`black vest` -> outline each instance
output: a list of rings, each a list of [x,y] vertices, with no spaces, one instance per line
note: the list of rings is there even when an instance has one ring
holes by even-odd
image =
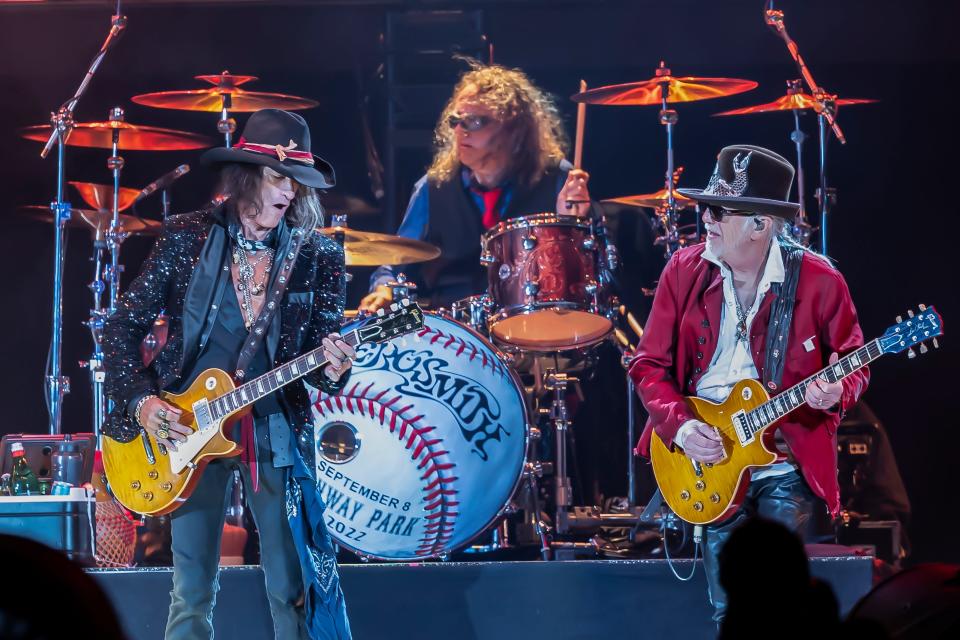
[[[459,172],[455,177],[440,184],[429,184],[429,218],[426,241],[440,248],[442,252],[438,258],[422,265],[421,271],[422,288],[418,293],[422,298],[429,299],[432,307],[449,307],[451,302],[485,291],[488,287],[486,267],[480,265],[481,237],[484,232],[481,222],[482,213],[464,187]],[[502,220],[540,213],[554,211],[561,177],[567,173],[567,162],[560,167],[548,170],[535,186],[529,189],[515,188],[506,209],[501,215]]]

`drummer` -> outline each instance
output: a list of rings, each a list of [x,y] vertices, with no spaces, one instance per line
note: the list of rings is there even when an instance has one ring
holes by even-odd
[[[585,216],[590,212],[589,175],[564,159],[567,142],[556,104],[521,71],[470,60],[471,70],[462,75],[435,128],[437,149],[427,173],[415,185],[398,235],[431,243],[441,249],[441,256],[409,274],[418,287],[418,294],[436,308],[484,291],[487,287],[487,273],[480,263],[480,236],[502,220],[551,211],[567,215]],[[386,283],[396,279],[393,269],[382,265],[371,276],[371,293],[360,302],[360,311],[374,311],[392,302],[392,293]]]

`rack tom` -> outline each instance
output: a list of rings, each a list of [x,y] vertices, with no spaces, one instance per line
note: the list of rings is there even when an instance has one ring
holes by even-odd
[[[491,337],[503,344],[533,351],[558,351],[588,346],[605,339],[613,329],[612,321],[605,315],[604,288],[601,281],[601,263],[605,251],[589,219],[552,213],[540,213],[501,222],[483,235],[481,261],[488,267],[489,295],[493,307],[488,322]]]

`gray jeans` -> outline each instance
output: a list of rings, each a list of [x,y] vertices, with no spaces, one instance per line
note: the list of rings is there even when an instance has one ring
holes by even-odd
[[[260,539],[261,564],[265,577],[266,592],[274,624],[275,637],[279,639],[307,638],[302,602],[303,580],[296,550],[285,512],[284,485],[285,469],[273,467],[265,426],[258,419],[257,432],[259,471],[259,491],[253,491],[248,467],[237,457],[218,460],[207,465],[191,497],[171,515],[172,550],[174,567],[173,588],[165,636],[166,640],[191,640],[213,638],[212,616],[219,585],[218,581],[220,546],[228,496],[227,487],[235,469],[239,469],[245,487],[246,503],[255,520]]]
[[[720,584],[718,554],[734,530],[751,516],[757,516],[781,523],[800,537],[804,538],[816,504],[820,501],[807,486],[800,474],[794,471],[786,474],[768,477],[751,483],[742,506],[733,517],[719,525],[705,527],[703,557],[710,600],[714,607],[713,620],[719,623],[723,620],[727,605],[726,593]]]

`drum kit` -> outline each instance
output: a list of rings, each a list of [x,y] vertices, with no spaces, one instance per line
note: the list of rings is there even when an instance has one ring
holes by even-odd
[[[337,543],[366,559],[419,560],[444,557],[466,548],[484,551],[510,548],[518,542],[539,545],[543,558],[568,557],[574,551],[596,550],[597,543],[570,542],[568,536],[606,526],[638,526],[652,517],[636,502],[634,464],[629,465],[627,513],[605,514],[593,507],[574,507],[567,458],[572,421],[567,397],[578,389],[577,374],[589,369],[601,344],[610,341],[620,347],[625,367],[633,348],[617,321],[623,315],[637,337],[643,330],[620,306],[612,287],[619,260],[602,215],[583,217],[547,212],[501,221],[481,237],[481,259],[489,274],[487,291],[425,314],[425,327],[415,336],[360,348],[349,385],[334,397],[313,390],[317,478],[327,509],[327,527]],[[53,223],[56,231],[53,342],[47,386],[51,433],[59,433],[62,400],[69,384],[60,375],[61,298],[64,230],[86,228],[94,237],[93,305],[89,322],[95,348],[88,363],[94,394],[94,429],[98,434],[107,410],[103,389],[102,328],[119,297],[120,244],[131,235],[158,236],[162,224],[123,211],[156,189],[165,194],[171,182],[189,169],[183,165],[144,190],[121,188],[122,151],[179,151],[213,146],[214,140],[199,134],[126,122],[122,107],[114,107],[104,122],[74,123],[72,114],[89,81],[126,21],[114,15],[111,32],[76,94],[52,115],[51,124],[23,128],[22,137],[47,143],[43,155],[58,144],[57,198],[50,206],[22,207],[23,216]],[[757,82],[732,78],[677,77],[662,61],[651,78],[637,82],[585,89],[571,97],[580,105],[659,106],[658,120],[666,132],[666,168],[662,190],[603,201],[651,210],[666,256],[699,237],[699,220],[681,226],[680,212],[696,210],[693,202],[675,191],[683,168],[675,166],[673,138],[679,115],[672,105],[733,95],[757,88]],[[291,110],[314,108],[316,101],[286,94],[249,91],[244,87],[258,78],[224,73],[196,76],[206,87],[134,95],[134,103],[159,108],[218,113],[217,131],[229,148],[237,126],[230,114],[270,107]],[[343,245],[347,267],[412,264],[437,258],[441,250],[422,241],[348,228],[345,215],[334,215],[331,226],[317,230]],[[788,83],[788,93],[773,102],[719,113],[723,116],[792,111],[796,126],[791,136],[799,156],[804,137],[798,123],[801,111],[816,110],[821,122],[821,186],[826,195],[824,130],[835,129],[836,106],[867,103],[871,100],[839,100],[817,88],[805,94],[799,80]],[[76,210],[63,200],[65,146],[107,149],[112,185],[71,182],[89,208]],[[416,297],[416,286],[400,276],[391,285],[395,299]],[[812,229],[802,205],[793,231],[806,244]],[[633,392],[628,383],[628,450],[634,441]],[[341,197],[337,204],[356,212],[376,211],[364,202]],[[542,492],[538,480],[550,476],[552,491]],[[583,106],[578,119],[578,159],[583,125]],[[800,61],[802,76],[813,87],[809,72]],[[772,25],[788,41],[781,21]],[[552,503],[552,512],[540,503],[544,497]],[[822,225],[827,206],[821,197]]]

